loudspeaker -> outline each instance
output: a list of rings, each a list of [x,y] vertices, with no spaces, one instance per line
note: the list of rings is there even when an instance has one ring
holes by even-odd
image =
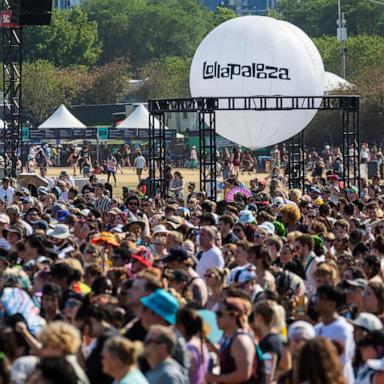
[[[51,21],[52,5],[52,0],[10,0],[10,4],[12,12],[12,21],[20,25],[49,25]]]

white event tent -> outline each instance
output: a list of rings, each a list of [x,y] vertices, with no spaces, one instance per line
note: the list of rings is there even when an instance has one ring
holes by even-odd
[[[73,115],[69,111],[63,104],[44,122],[37,128],[47,128],[45,129],[54,128],[69,128],[73,129],[84,128],[88,128]]]
[[[120,123],[117,127],[118,128],[144,129],[149,129],[149,113],[144,104],[139,104],[127,118]],[[155,128],[159,128],[160,124],[159,120],[155,118]],[[166,126],[165,129],[169,129]]]
[[[325,87],[324,89],[326,94],[331,93],[329,92],[335,91],[340,89],[344,89],[353,87],[353,84],[352,84],[343,78],[333,73],[325,71]]]

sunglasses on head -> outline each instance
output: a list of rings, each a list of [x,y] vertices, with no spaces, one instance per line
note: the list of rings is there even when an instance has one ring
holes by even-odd
[[[227,314],[230,315],[234,315],[235,313],[235,312],[227,310],[217,310],[216,312],[216,316],[219,317],[221,317]]]

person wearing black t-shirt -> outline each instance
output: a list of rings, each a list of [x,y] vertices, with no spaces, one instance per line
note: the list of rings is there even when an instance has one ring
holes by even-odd
[[[117,331],[107,322],[107,314],[104,308],[100,304],[96,303],[89,304],[85,301],[79,309],[76,315],[76,321],[81,324],[81,329],[84,335],[95,339],[95,345],[92,351],[86,359],[85,370],[91,384],[109,384],[113,383],[113,378],[103,373],[102,368],[102,352],[105,341],[109,338],[116,335]]]
[[[254,323],[257,330],[261,337],[259,344],[260,349],[262,350],[263,354],[269,354],[271,359],[271,365],[270,376],[272,382],[276,379],[284,349],[283,342],[281,337],[278,332],[279,331],[278,327],[280,322],[280,310],[279,306],[275,301],[269,300],[264,300],[256,303],[254,313]]]
[[[233,227],[235,223],[233,217],[230,215],[224,215],[220,217],[218,227],[222,237],[222,244],[224,245],[232,243],[236,243],[239,239],[238,238],[232,231],[232,227]]]

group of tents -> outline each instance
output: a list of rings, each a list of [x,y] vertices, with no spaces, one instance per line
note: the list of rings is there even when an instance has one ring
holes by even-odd
[[[88,127],[78,119],[62,104],[57,108],[55,112],[40,125],[37,127],[40,129],[84,129]],[[117,125],[117,128],[122,129],[126,128],[133,129],[149,129],[149,113],[144,104],[137,104],[131,114],[125,119]],[[159,128],[160,122],[155,118],[155,128]],[[0,127],[4,127],[4,122],[0,118]]]

